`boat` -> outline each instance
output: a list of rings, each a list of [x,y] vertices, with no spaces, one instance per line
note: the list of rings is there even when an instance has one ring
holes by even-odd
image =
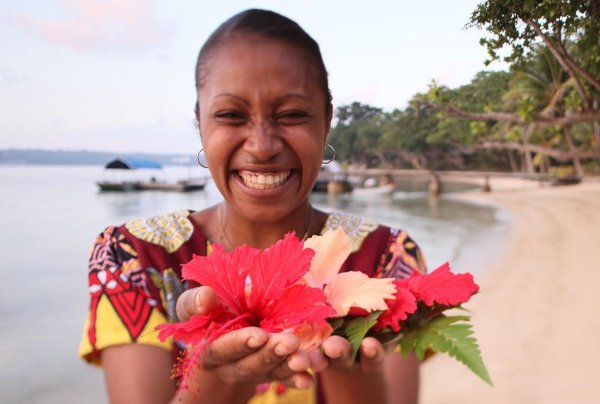
[[[129,158],[118,158],[108,162],[105,166],[105,179],[96,182],[101,192],[111,192],[146,191],[150,190],[157,191],[169,191],[188,192],[204,189],[211,177],[193,177],[172,182],[157,179],[160,173],[162,167],[159,163],[149,160]]]
[[[393,183],[387,183],[382,185],[369,187],[356,187],[352,189],[352,196],[364,197],[368,197],[385,196],[393,194],[396,189],[396,185]]]
[[[326,193],[333,189],[342,193],[350,192],[353,187],[346,174],[337,161],[330,161],[332,162],[322,164],[320,172],[314,185],[313,184],[312,192],[319,193]]]
[[[100,189],[100,191],[107,192],[115,191],[120,192],[129,191],[133,191],[137,190],[137,183],[135,182],[123,181],[119,182],[103,181],[97,181],[96,183]]]
[[[195,178],[186,180],[180,180],[175,183],[171,183],[162,181],[151,181],[147,182],[143,181],[136,182],[136,190],[147,190],[170,191],[175,191],[186,192],[204,189],[209,179],[202,177]]]

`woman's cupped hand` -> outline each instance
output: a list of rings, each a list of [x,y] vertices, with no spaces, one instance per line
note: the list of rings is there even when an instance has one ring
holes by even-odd
[[[222,335],[206,347],[201,357],[201,366],[203,371],[212,373],[224,382],[232,384],[241,383],[257,384],[266,382],[277,381],[289,387],[308,388],[312,383],[313,377],[308,371],[319,372],[328,368],[334,371],[343,371],[371,373],[381,371],[385,357],[385,351],[380,342],[373,338],[365,338],[360,347],[360,361],[356,364],[352,358],[352,349],[349,341],[342,337],[334,335],[323,341],[321,347],[307,351],[300,349],[300,340],[293,333],[285,332],[270,334],[258,327],[246,327]],[[180,321],[187,321],[192,315],[206,315],[218,305],[217,296],[210,287],[202,286],[186,290],[177,301],[177,314]]]

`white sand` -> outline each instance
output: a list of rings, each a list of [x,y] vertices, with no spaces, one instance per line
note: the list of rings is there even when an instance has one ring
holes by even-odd
[[[494,387],[487,386],[461,364],[444,355],[437,355],[422,365],[422,404],[471,403],[600,403],[600,315],[595,311],[600,292],[600,182],[590,180],[578,185],[559,187],[542,187],[534,182],[501,178],[491,179],[492,193],[486,194],[477,192],[466,194],[460,199],[500,205],[511,213],[509,237],[505,252],[497,262],[490,262],[479,282],[482,290],[466,306],[472,313],[476,336],[480,343],[484,359],[494,383]]]

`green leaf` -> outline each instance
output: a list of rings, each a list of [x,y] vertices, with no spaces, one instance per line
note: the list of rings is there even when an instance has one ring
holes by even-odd
[[[334,318],[328,319],[328,322],[334,331],[334,332],[338,330],[343,324],[343,318],[339,317]]]
[[[399,344],[401,353],[405,356],[414,351],[419,359],[423,359],[427,350],[430,349],[436,352],[447,353],[464,364],[483,380],[491,386],[492,382],[481,356],[478,344],[473,335],[472,325],[468,323],[463,323],[471,318],[467,316],[439,316],[422,328],[417,330],[413,330],[404,335]]]
[[[368,332],[376,323],[379,316],[381,315],[382,311],[376,311],[366,316],[357,317],[351,320],[344,325],[345,334],[352,347],[352,359],[355,360],[362,341]]]

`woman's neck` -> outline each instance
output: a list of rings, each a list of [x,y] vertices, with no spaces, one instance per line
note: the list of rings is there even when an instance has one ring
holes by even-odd
[[[290,231],[295,231],[297,237],[305,239],[320,231],[324,223],[322,213],[314,210],[308,202],[298,208],[284,219],[273,222],[259,222],[250,220],[242,215],[226,203],[224,201],[216,207],[216,215],[217,225],[220,229],[220,236],[218,241],[224,246],[226,250],[231,250],[240,245],[247,245],[256,248],[263,249],[272,245]]]

